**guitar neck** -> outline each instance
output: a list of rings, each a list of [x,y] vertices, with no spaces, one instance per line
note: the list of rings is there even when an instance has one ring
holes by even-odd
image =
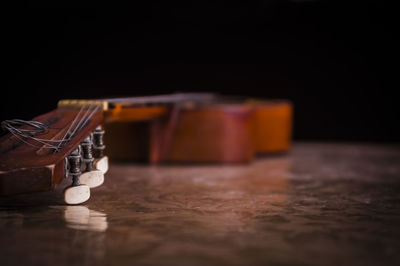
[[[164,95],[144,96],[134,97],[118,98],[114,98],[102,99],[111,104],[124,104],[134,105],[157,104],[165,104],[185,102],[201,102],[214,101],[217,97],[217,95],[212,93],[175,93],[177,94]]]
[[[145,106],[163,105],[176,104],[187,102],[213,102],[218,99],[218,95],[211,93],[177,93],[173,94],[165,95],[143,96],[135,97],[113,98],[108,98],[92,100],[80,99],[70,99],[60,100],[58,103],[58,107],[71,107],[73,108],[95,104],[102,104],[103,110],[105,111],[116,106],[126,107]]]

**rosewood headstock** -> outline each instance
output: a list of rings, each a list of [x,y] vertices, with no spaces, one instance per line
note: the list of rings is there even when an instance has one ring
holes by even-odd
[[[104,132],[101,128],[103,121],[103,108],[99,103],[94,102],[77,108],[59,108],[31,120],[46,129],[41,131],[28,124],[18,127],[16,131],[11,131],[0,138],[0,195],[8,195],[42,191],[54,189],[66,177],[72,177],[72,186],[65,191],[65,202],[71,204],[78,204],[88,199],[90,195],[89,186],[93,187],[102,183],[104,172],[96,170],[96,163],[93,152],[97,154],[105,171],[106,159],[102,158],[102,150],[104,149],[103,138]],[[29,132],[33,134],[18,134],[18,132]],[[77,197],[77,193],[86,195]]]

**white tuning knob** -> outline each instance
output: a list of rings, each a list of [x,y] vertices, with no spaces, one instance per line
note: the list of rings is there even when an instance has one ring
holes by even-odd
[[[76,204],[80,204],[86,201],[90,198],[90,190],[89,186],[85,185],[80,185],[76,186],[72,186],[68,187],[64,190],[64,199],[65,203],[73,205]]]
[[[100,170],[91,170],[93,171],[86,172],[80,175],[79,180],[80,178],[80,183],[86,185],[90,188],[94,188],[99,186],[103,184],[104,180],[104,173]]]
[[[103,172],[104,175],[108,170],[108,165],[109,165],[108,161],[108,157],[106,156],[103,157],[99,159],[96,159],[94,162],[94,168]]]

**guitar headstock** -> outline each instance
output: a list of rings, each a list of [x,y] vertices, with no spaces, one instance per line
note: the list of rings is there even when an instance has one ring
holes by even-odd
[[[82,194],[82,184],[93,182],[89,186],[93,187],[102,183],[104,173],[96,169],[96,158],[102,161],[103,169],[105,171],[103,153],[104,146],[103,141],[104,132],[101,126],[103,122],[103,106],[98,102],[94,101],[78,108],[71,106],[58,108],[48,113],[35,117],[32,121],[10,120],[2,122],[2,128],[10,132],[0,139],[0,195],[7,195],[48,190],[55,188],[66,177],[72,177],[72,190],[66,190],[66,202],[72,204],[81,203],[89,198],[89,187],[85,188],[85,196],[77,199],[76,192]],[[75,199],[69,201],[71,197]]]

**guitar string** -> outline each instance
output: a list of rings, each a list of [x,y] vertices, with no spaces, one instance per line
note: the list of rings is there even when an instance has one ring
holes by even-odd
[[[27,135],[19,132],[18,129],[10,127],[8,127],[7,130],[20,140],[25,143],[31,146],[38,148],[46,148],[55,149],[58,147],[52,144],[53,143],[58,143],[63,142],[58,140],[53,140],[38,138],[36,138],[31,135]],[[34,144],[27,141],[24,139],[31,139],[42,144],[41,146],[39,145]]]
[[[67,136],[70,137],[68,136],[70,131],[72,127],[75,123],[83,110],[85,105],[82,105],[79,112],[78,113],[75,117],[73,121],[72,122],[64,135],[61,140],[61,141],[55,150],[56,153],[59,149],[61,145],[65,140]]]
[[[78,132],[80,132],[86,124],[93,116],[98,110],[102,105],[100,104],[98,104],[94,109],[90,115],[89,114],[85,121],[81,124],[80,128],[78,128]]]
[[[44,139],[32,137],[31,139],[35,140],[39,142],[40,142],[40,140],[44,141],[49,142],[59,143],[60,146],[65,140],[65,136],[60,140],[58,140]],[[71,123],[71,127],[83,109],[83,106],[82,106],[80,111],[79,112],[75,117],[72,124]],[[28,138],[30,137],[28,136],[27,136]],[[36,120],[35,122],[37,122]],[[51,148],[53,148],[52,146]]]
[[[14,136],[16,136],[25,143],[26,143],[31,146],[39,148],[43,148],[56,149],[59,147],[51,144],[52,143],[59,143],[60,146],[64,141],[66,141],[64,137],[62,140],[53,140],[40,138],[32,137],[36,134],[29,129],[26,129],[23,131],[31,133],[27,135],[27,134],[22,133],[20,128],[16,128],[11,124],[14,123],[15,125],[15,120],[11,120],[7,121],[10,122],[3,128],[7,128]],[[44,128],[46,129],[50,128],[48,126],[40,122],[36,121],[29,121],[19,120],[17,121],[21,124],[30,125],[35,124],[39,125]],[[20,138],[22,137],[27,139],[31,139],[40,143],[44,145],[45,146],[39,146],[28,142]],[[73,121],[77,120],[75,119],[79,116],[79,112],[78,114]]]
[[[90,104],[84,115],[83,115],[81,120],[79,122],[74,130],[71,134],[72,136],[76,133],[77,129],[79,129],[78,132],[80,131],[81,127],[81,125],[83,125],[88,121],[87,119],[89,116],[89,112],[93,105],[94,104]]]
[[[40,147],[49,148],[51,147],[44,146],[40,146],[32,144],[28,142],[21,137],[13,131],[10,131],[10,133],[11,133],[17,138],[21,141],[28,145],[36,148],[42,148]],[[50,144],[44,143],[44,145],[48,145]],[[51,148],[53,148],[52,146]]]
[[[22,134],[18,134],[18,129],[13,128],[16,130],[12,130],[13,135],[16,136],[25,143],[26,143],[31,146],[39,148],[46,148],[53,149],[56,151],[58,151],[61,145],[65,142],[69,141],[72,138],[70,137],[66,138],[64,137],[60,140],[52,140],[46,139],[36,138],[30,135]],[[41,146],[35,145],[26,141],[19,136],[17,135],[20,135],[28,139],[32,139],[44,145],[45,146]],[[72,124],[71,122],[72,127],[75,124],[76,120],[79,116],[79,112],[78,115],[76,115],[74,120]],[[51,144],[52,143],[47,143],[50,142],[57,143],[60,145],[56,146]],[[35,122],[40,123],[40,122],[35,121]],[[17,133],[14,132],[17,131]],[[83,119],[82,117],[81,120]]]
[[[76,130],[78,132],[75,134],[79,134],[77,133],[79,132],[85,127],[88,122],[98,110],[101,106],[102,105],[97,105],[92,111],[81,124],[79,128],[76,128],[74,132],[73,133],[74,135]]]
[[[82,106],[79,112],[75,117],[62,139],[58,140],[45,139],[41,138],[33,137],[41,133],[45,133],[49,128],[48,126],[40,122],[36,121],[26,121],[18,119],[10,120],[3,121],[1,125],[3,129],[6,129],[16,137],[25,143],[31,146],[39,148],[45,148],[54,149],[56,153],[61,147],[65,143],[72,139],[72,137],[82,129],[90,118],[94,115],[97,110],[101,105],[100,102],[89,114],[89,112],[92,107],[93,102],[86,111],[84,115],[80,117],[79,122],[75,125],[85,105]],[[157,99],[163,103],[162,99],[167,102],[171,101],[173,99],[163,99],[166,97],[160,96],[154,97],[139,97],[142,101],[146,102],[152,99],[153,101]],[[134,102],[140,99],[136,99],[134,101],[130,98],[126,99],[106,99],[110,102],[121,101],[126,102],[126,100],[130,101]],[[19,124],[21,126],[25,124],[32,127],[36,129],[21,129],[14,126]],[[184,95],[178,94],[172,96],[176,100],[183,98],[187,98],[187,96],[194,96],[192,95]],[[44,145],[42,146],[34,145],[34,144],[27,142],[24,138],[33,140]],[[201,95],[193,94],[197,97],[201,96],[203,97],[210,98],[210,95],[206,94],[199,94]],[[72,132],[71,134],[71,130],[73,126],[75,126]],[[58,144],[57,146],[51,143]]]
[[[71,126],[64,137],[69,134],[69,138],[68,141],[70,139],[81,130],[90,119],[97,111],[98,109],[101,105],[99,103],[89,114],[90,109],[91,109],[93,104],[91,104],[88,108],[83,116],[82,116],[72,132],[71,134],[70,131]],[[62,141],[57,148],[57,152],[62,144]]]
[[[83,105],[78,113],[70,125],[67,131],[64,135],[62,139],[58,140],[53,140],[34,137],[36,135],[41,133],[45,133],[49,128],[48,126],[40,122],[36,121],[26,121],[18,119],[11,120],[7,120],[2,122],[2,128],[8,131],[17,138],[28,145],[38,148],[45,148],[54,149],[56,153],[61,147],[65,143],[72,139],[73,136],[79,132],[97,111],[101,105],[99,103],[96,107],[89,106],[84,115],[79,118],[85,106]],[[15,125],[26,125],[36,128],[34,129],[21,129],[14,126]],[[36,145],[25,140],[24,138],[33,140],[42,144],[42,146]],[[52,144],[53,143],[59,144],[57,146]],[[70,133],[72,128],[72,134]],[[76,124],[77,120],[79,122]]]
[[[29,134],[24,133],[19,129],[14,127],[14,126],[7,124],[9,125],[2,127],[8,130],[11,133],[19,139],[25,143],[29,144],[28,145],[40,148],[42,146],[38,146],[30,143],[24,140],[23,138],[30,139],[32,139],[38,142],[44,144],[42,145],[54,147],[51,143],[46,143],[49,142],[55,142],[54,140],[50,140],[38,138],[33,137],[32,134],[37,134],[34,130]],[[24,121],[20,123],[30,125],[30,122],[33,122],[31,121]],[[29,128],[23,131],[26,132],[30,132]],[[45,128],[48,127],[42,123],[42,125],[41,126]],[[41,122],[34,121],[34,122],[39,123]],[[8,120],[11,121],[12,123],[12,120]]]
[[[17,129],[21,132],[26,132],[31,134],[35,134],[44,133],[48,131],[49,127],[45,125],[42,123],[35,121],[26,121],[19,119],[15,119],[11,120],[6,120],[1,123],[1,127],[4,129],[8,129],[17,126],[27,125],[32,127],[36,129],[25,129],[19,128]]]
[[[66,142],[73,138],[76,134],[80,132],[80,131],[90,119],[97,111],[98,109],[101,105],[99,103],[89,114],[89,112],[93,105],[93,104],[94,103],[90,104],[86,111],[79,120],[79,121],[73,130],[72,133],[70,133],[71,125],[66,134],[55,151],[56,152],[59,150],[61,145]],[[84,104],[81,108],[82,111],[84,106],[85,106]],[[65,141],[65,137],[68,136],[68,137]]]

